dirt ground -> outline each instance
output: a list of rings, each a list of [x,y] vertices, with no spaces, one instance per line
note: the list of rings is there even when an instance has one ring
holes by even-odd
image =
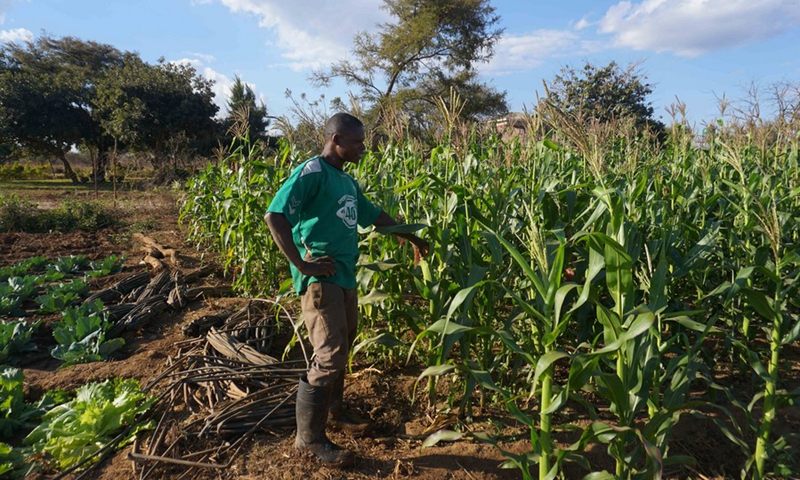
[[[347,382],[346,397],[356,411],[371,418],[375,424],[374,432],[366,439],[351,439],[337,433],[330,434],[334,441],[353,450],[357,456],[355,467],[345,470],[326,468],[311,459],[295,454],[292,448],[293,434],[291,430],[257,434],[229,468],[220,470],[194,470],[182,478],[221,479],[396,479],[443,480],[447,479],[486,480],[522,478],[519,470],[499,468],[506,459],[494,446],[468,440],[422,449],[423,434],[433,421],[421,400],[412,403],[412,392],[419,369],[381,371],[366,364],[356,364]],[[142,253],[132,234],[143,233],[179,251],[182,270],[201,266],[201,256],[187,241],[177,222],[177,192],[146,193],[122,192],[118,205],[126,224],[93,233],[46,234],[0,233],[0,267],[36,255],[52,258],[72,254],[83,254],[93,259],[101,259],[113,253],[127,255],[125,273],[147,271],[148,267],[140,263]],[[223,298],[195,301],[177,313],[163,314],[145,329],[126,337],[126,345],[115,359],[107,362],[77,365],[58,370],[59,362],[45,353],[23,360],[26,394],[30,400],[53,388],[74,389],[86,383],[114,377],[136,378],[144,384],[166,369],[168,357],[177,355],[176,342],[186,339],[180,327],[199,317],[245,303],[244,299]],[[738,478],[743,459],[738,449],[709,421],[685,415],[674,430],[670,455],[689,454],[697,460],[696,466],[665,471],[667,478]],[[499,435],[503,449],[521,454],[531,448],[527,430],[499,409],[492,411],[478,411],[474,421],[465,428]],[[131,447],[127,447],[99,465],[87,478],[118,480],[139,478],[140,469],[126,456]],[[783,385],[788,389],[800,387],[800,352],[795,344],[786,349],[791,385]],[[800,409],[788,408],[781,411],[776,429],[785,432],[800,432]],[[45,190],[22,193],[44,205],[56,203],[66,194]],[[614,470],[604,453],[605,446],[595,446],[588,456],[593,466]],[[186,473],[185,467],[163,468],[150,477],[158,480],[176,478]],[[42,352],[52,343],[46,330],[36,338]],[[566,478],[580,478],[587,473],[579,467],[567,467]],[[113,282],[115,277],[97,280],[93,287],[98,289]],[[225,281],[220,271],[207,282],[220,283]],[[92,198],[89,192],[67,194]],[[111,193],[103,192],[107,202]]]

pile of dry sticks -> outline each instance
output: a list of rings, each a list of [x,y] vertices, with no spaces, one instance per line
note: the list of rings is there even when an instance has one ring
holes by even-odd
[[[179,343],[179,352],[176,358],[170,358],[169,368],[146,386],[146,390],[162,392],[153,411],[158,418],[155,427],[145,439],[135,442],[129,456],[140,479],[145,479],[162,469],[181,467],[173,472],[175,478],[190,478],[195,468],[225,469],[230,467],[240,449],[257,432],[277,433],[281,429],[294,427],[294,400],[298,377],[307,370],[306,353],[301,360],[281,361],[265,353],[273,351],[274,340],[294,335],[292,318],[288,311],[278,303],[270,300],[254,299],[237,312],[204,317],[184,326],[184,333],[192,337]]]

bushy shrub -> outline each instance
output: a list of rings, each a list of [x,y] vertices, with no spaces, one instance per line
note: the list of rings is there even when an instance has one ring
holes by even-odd
[[[96,231],[100,229],[115,225],[118,221],[116,214],[98,203],[75,200],[66,200],[57,208],[50,210],[39,209],[33,202],[15,195],[0,196],[0,232],[6,232],[15,231],[37,233],[55,231],[59,232],[80,231]]]
[[[13,195],[8,196],[0,196],[0,232],[17,231],[38,231],[38,213],[37,206],[29,200]]]
[[[66,231],[72,231],[76,230],[87,231],[94,231],[117,224],[117,219],[114,213],[110,211],[98,203],[74,200],[67,200],[58,208],[48,212],[47,230]]]
[[[35,180],[51,178],[52,176],[52,170],[46,165],[40,165],[38,166],[25,163],[16,162],[4,165],[0,165],[0,180]]]

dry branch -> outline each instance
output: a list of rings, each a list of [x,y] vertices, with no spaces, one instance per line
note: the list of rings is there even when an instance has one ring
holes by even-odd
[[[170,360],[172,364],[166,372],[148,384],[148,390],[164,382],[169,382],[155,409],[161,413],[157,426],[145,441],[136,443],[128,457],[134,461],[142,479],[158,474],[159,468],[169,464],[190,467],[186,474],[194,468],[220,469],[230,466],[243,445],[257,431],[269,432],[294,426],[294,400],[298,378],[306,369],[305,361],[282,362],[247,344],[253,334],[274,336],[278,332],[276,311],[269,305],[251,302],[234,315],[222,314],[226,319],[224,332],[212,329],[205,338],[180,342],[181,349],[178,357]],[[272,339],[258,338],[260,344],[271,344]]]
[[[147,284],[150,279],[149,273],[144,272],[129,276],[121,280],[109,287],[93,294],[86,299],[83,303],[90,303],[99,298],[105,305],[119,300],[137,288]]]
[[[163,246],[152,238],[139,233],[134,233],[133,238],[143,244],[143,250],[152,256],[150,257],[157,258],[153,255],[149,253],[153,250],[157,250],[161,255],[161,258],[167,258],[173,265],[178,266],[180,262],[177,256],[177,252],[172,248]]]

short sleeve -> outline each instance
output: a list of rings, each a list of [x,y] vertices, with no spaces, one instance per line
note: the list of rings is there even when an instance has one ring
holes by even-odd
[[[374,205],[362,192],[356,183],[357,193],[358,225],[365,228],[373,224],[380,214],[382,210]]]
[[[312,194],[317,191],[320,175],[314,174],[318,172],[310,172],[313,174],[306,174],[307,168],[295,175],[292,175],[281,187],[276,194],[269,206],[266,212],[275,213],[280,213],[284,215],[292,226],[295,226],[300,220],[304,205],[307,204]]]

